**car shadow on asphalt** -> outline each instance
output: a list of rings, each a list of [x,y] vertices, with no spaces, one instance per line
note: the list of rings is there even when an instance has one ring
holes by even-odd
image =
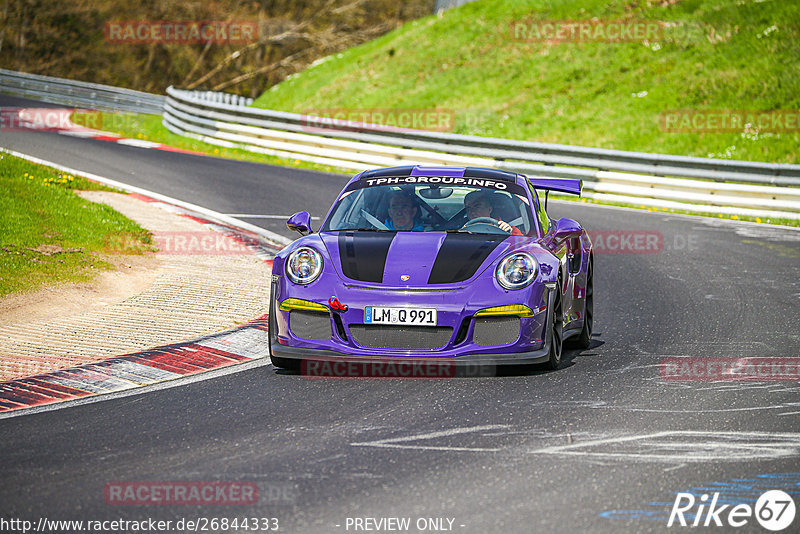
[[[590,357],[599,355],[594,350],[604,345],[604,341],[596,339],[603,334],[595,333],[589,347],[585,349],[564,349],[562,353],[562,361],[560,367],[556,370],[548,369],[542,364],[536,364],[470,367],[465,373],[453,369],[451,365],[442,366],[448,373],[443,373],[435,378],[461,379],[522,376],[538,376],[562,371],[576,364],[577,358]],[[275,368],[274,372],[278,375],[292,375],[303,376],[307,378],[341,378],[382,379],[390,378],[401,379],[434,378],[428,374],[420,376],[399,373],[387,374],[375,374],[371,373],[363,374],[346,372],[340,375],[334,371],[336,366],[332,366],[329,370],[320,374],[305,372],[299,367],[295,369]],[[305,371],[326,369],[318,366],[306,366]],[[355,371],[363,370],[358,366]],[[367,371],[375,370],[370,367]],[[381,366],[381,370],[388,370]]]
[[[524,376],[534,376],[543,375],[560,372],[576,364],[576,359],[599,355],[594,350],[602,346],[606,342],[596,338],[603,334],[595,333],[589,347],[584,349],[572,349],[564,348],[562,354],[562,362],[557,370],[549,369],[543,364],[537,364],[497,367],[497,377]]]

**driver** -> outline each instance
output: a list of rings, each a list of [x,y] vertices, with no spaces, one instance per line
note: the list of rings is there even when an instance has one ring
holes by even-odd
[[[421,220],[417,218],[419,212],[419,208],[412,198],[406,193],[402,191],[396,191],[391,194],[390,198],[388,211],[389,217],[384,223],[389,230],[412,231],[424,231],[424,226]]]
[[[490,199],[490,194],[486,191],[479,190],[471,192],[464,197],[464,205],[468,221],[482,217],[487,217],[492,218],[491,215],[493,208]],[[519,229],[499,219],[494,219],[497,221],[496,225],[503,231],[508,232],[512,235],[523,235]]]

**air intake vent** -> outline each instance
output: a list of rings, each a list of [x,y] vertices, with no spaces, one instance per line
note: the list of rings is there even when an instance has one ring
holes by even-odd
[[[358,324],[350,326],[350,331],[356,343],[364,347],[377,348],[406,349],[410,350],[421,349],[436,349],[445,346],[449,341],[452,335],[453,327],[428,327],[381,325],[369,325]]]
[[[330,314],[324,313],[295,310],[290,312],[289,318],[290,328],[293,334],[299,338],[322,341],[330,340],[332,336]]]
[[[473,342],[478,345],[504,345],[512,343],[516,341],[520,334],[520,319],[517,317],[479,317],[475,319],[473,335]]]

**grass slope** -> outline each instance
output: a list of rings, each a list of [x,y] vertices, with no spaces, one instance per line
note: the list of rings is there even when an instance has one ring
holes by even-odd
[[[0,298],[12,292],[31,290],[56,283],[90,281],[100,269],[113,269],[109,255],[110,250],[120,249],[119,244],[126,244],[122,252],[137,253],[148,248],[151,238],[148,232],[108,206],[87,201],[74,194],[73,189],[111,189],[89,181],[84,178],[63,174],[53,169],[0,153],[0,226]]]
[[[799,164],[800,133],[769,133],[753,128],[734,133],[665,133],[658,124],[662,112],[673,110],[800,110],[800,3],[777,0],[673,0],[632,2],[628,0],[480,0],[432,17],[411,22],[381,38],[338,54],[271,88],[256,101],[255,106],[297,112],[312,112],[334,109],[443,109],[456,111],[455,133],[660,153]],[[525,42],[512,37],[512,24],[528,21],[583,21],[595,18],[601,20],[652,20],[670,23],[657,42]]]

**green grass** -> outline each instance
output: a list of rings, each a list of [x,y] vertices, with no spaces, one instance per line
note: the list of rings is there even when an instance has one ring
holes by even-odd
[[[4,192],[0,198],[0,297],[16,292],[33,290],[58,283],[90,281],[101,270],[113,268],[110,255],[122,243],[127,245],[123,252],[138,253],[150,247],[151,235],[138,225],[107,206],[87,201],[74,194],[73,190],[113,190],[105,186],[42,166],[0,152],[0,189]]]
[[[345,51],[271,88],[256,101],[255,106],[304,114],[334,109],[441,109],[455,112],[454,133],[669,154],[798,164],[799,133],[738,132],[734,133],[667,133],[658,125],[661,113],[672,110],[800,110],[800,3],[777,0],[686,0],[663,2],[631,2],[627,0],[515,0],[497,1],[481,0],[444,13],[409,23],[379,39]],[[586,20],[594,18],[601,20],[656,20],[670,23],[658,42],[576,43],[523,42],[512,37],[512,24],[521,21]]]

